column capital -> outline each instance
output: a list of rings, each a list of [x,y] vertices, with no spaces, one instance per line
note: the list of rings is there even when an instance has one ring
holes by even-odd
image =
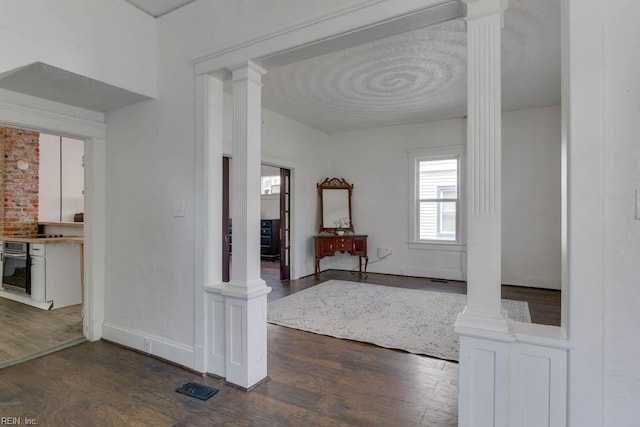
[[[500,14],[503,21],[505,11],[508,5],[508,0],[462,0],[466,7],[466,20],[480,18],[490,15]]]
[[[266,74],[267,70],[263,68],[251,61],[248,61],[228,68],[232,73],[232,78],[234,82],[239,81],[245,80],[249,80],[259,84],[261,83],[261,76]]]

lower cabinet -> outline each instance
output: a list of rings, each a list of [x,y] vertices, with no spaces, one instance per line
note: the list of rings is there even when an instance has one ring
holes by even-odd
[[[52,302],[54,309],[82,303],[82,264],[81,245],[73,243],[40,243],[32,244],[30,249],[31,265],[31,298],[39,302]]]

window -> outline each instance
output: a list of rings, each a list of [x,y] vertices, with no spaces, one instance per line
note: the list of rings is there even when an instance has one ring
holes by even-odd
[[[461,221],[460,194],[462,147],[456,146],[411,151],[409,156],[411,161],[411,192],[413,196],[411,201],[410,244],[458,244],[462,243],[460,228]]]
[[[450,186],[438,186],[438,200],[443,201],[438,206],[438,216],[437,233],[438,237],[451,239],[455,240],[456,232],[456,224],[457,218],[456,214],[457,210],[457,185]]]
[[[261,176],[261,195],[276,194],[280,194],[280,178],[279,174],[274,176]]]

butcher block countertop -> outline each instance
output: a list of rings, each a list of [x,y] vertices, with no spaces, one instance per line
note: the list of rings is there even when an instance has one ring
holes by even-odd
[[[5,241],[10,241],[32,243],[73,243],[82,245],[84,241],[83,237],[72,236],[66,237],[40,237],[18,236],[0,236],[0,240]]]

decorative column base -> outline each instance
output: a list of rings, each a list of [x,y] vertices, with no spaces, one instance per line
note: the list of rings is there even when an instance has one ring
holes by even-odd
[[[460,349],[459,366],[459,426],[507,426],[508,407],[509,361],[510,343],[516,340],[509,330],[509,324],[504,315],[497,315],[493,313],[471,312],[467,307],[464,312],[459,314],[454,325],[454,330],[459,336]]]
[[[463,427],[489,426],[498,427],[536,426],[541,427],[566,426],[567,370],[567,352],[569,345],[560,328],[512,321],[489,316],[483,319],[477,312],[472,315],[466,311],[458,316],[454,328],[460,339],[458,423]]]
[[[240,292],[227,286],[221,292],[225,299],[225,369],[227,382],[245,390],[249,390],[267,378],[267,296],[272,288],[266,286],[253,290],[249,293]]]

